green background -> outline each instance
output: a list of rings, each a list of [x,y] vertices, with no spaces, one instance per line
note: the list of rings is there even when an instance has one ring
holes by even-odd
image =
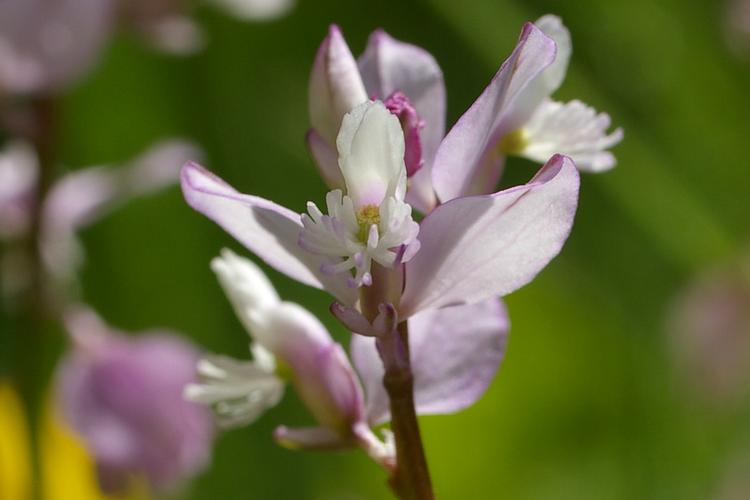
[[[288,17],[268,23],[242,23],[208,7],[197,12],[209,40],[205,51],[187,59],[161,55],[126,35],[115,38],[90,76],[63,98],[60,159],[72,168],[127,160],[160,138],[178,135],[194,139],[206,152],[205,164],[241,191],[261,195],[302,212],[306,200],[322,201],[326,190],[308,156],[303,139],[308,126],[307,85],[313,56],[330,22],[339,23],[355,55],[362,52],[369,32],[380,26],[397,38],[422,46],[434,55],[444,71],[448,98],[448,124],[452,124],[481,91],[514,46],[523,22],[550,12],[560,15],[572,32],[574,52],[568,76],[556,99],[577,98],[611,114],[614,123],[625,128],[625,141],[614,149],[620,165],[605,175],[584,175],[576,224],[563,253],[531,284],[507,298],[513,326],[505,364],[482,401],[458,415],[422,418],[424,438],[438,499],[710,499],[748,422],[747,416],[695,403],[687,383],[675,375],[665,331],[666,316],[677,294],[705,269],[736,256],[748,235],[750,179],[747,156],[750,66],[726,49],[722,1],[649,0],[369,1],[302,0]],[[110,323],[132,332],[161,325],[178,330],[208,350],[246,358],[248,341],[207,265],[222,247],[243,248],[211,222],[187,207],[176,187],[132,203],[82,233],[89,258],[83,270],[84,296]],[[275,426],[311,423],[290,390],[282,403],[252,426],[229,432],[218,438],[212,466],[192,483],[183,496],[190,499],[389,499],[383,474],[360,453],[296,453],[275,446],[270,435]],[[273,272],[269,274],[283,297],[309,306],[345,342],[345,333],[326,315],[330,298]],[[502,185],[525,182],[537,167],[530,162],[511,160]]]

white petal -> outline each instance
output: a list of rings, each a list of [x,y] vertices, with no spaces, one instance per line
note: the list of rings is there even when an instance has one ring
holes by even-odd
[[[546,35],[553,39],[556,45],[556,54],[554,62],[548,67],[544,71],[539,77],[547,91],[547,95],[551,95],[556,90],[560,87],[565,77],[572,51],[572,46],[571,37],[569,31],[558,16],[548,14],[538,19],[534,24]]]
[[[221,285],[233,306],[238,317],[248,331],[253,331],[253,315],[276,305],[280,302],[279,296],[270,281],[258,266],[248,259],[239,256],[228,249],[223,249],[220,257],[214,258],[211,262],[211,268],[216,274]]]
[[[212,406],[219,425],[226,428],[249,424],[259,418],[265,410],[278,404],[283,394],[283,382],[275,375],[256,362],[243,362],[222,356],[209,356],[199,361],[198,372],[202,383],[189,384],[184,391],[185,398],[196,403]]]
[[[389,112],[381,102],[369,101],[357,107],[345,116],[337,140],[340,168],[345,180],[348,194],[352,199],[356,207],[371,205],[379,206],[386,196],[393,196],[403,201],[406,188],[406,168],[404,162],[404,144],[403,131],[397,118]]]
[[[614,156],[607,150],[621,141],[624,133],[620,127],[607,135],[607,130],[610,125],[610,117],[605,113],[598,113],[592,108],[577,100],[564,103],[546,100],[537,110],[522,131],[526,145],[519,155],[536,161],[543,162],[554,154],[558,153],[570,156],[581,171],[601,172],[614,167],[616,163]]]

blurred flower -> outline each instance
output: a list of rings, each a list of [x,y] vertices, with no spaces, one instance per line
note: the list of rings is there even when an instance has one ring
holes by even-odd
[[[57,376],[59,402],[66,419],[73,429],[81,435],[95,460],[100,483],[105,492],[125,491],[135,481],[144,481],[155,491],[171,490],[200,471],[209,460],[213,434],[210,418],[203,408],[183,400],[182,388],[193,380],[198,353],[193,347],[180,338],[164,332],[152,332],[133,338],[118,332],[105,325],[89,309],[71,311],[66,317],[66,326],[74,343],[74,349],[59,365]]]
[[[4,93],[55,93],[76,80],[93,64],[107,39],[114,20],[115,0],[5,0],[0,3],[0,95]]]
[[[20,237],[29,229],[32,207],[35,199],[38,170],[36,157],[32,148],[24,142],[9,142],[0,154],[0,240],[8,240]]]
[[[204,37],[201,30],[190,17],[187,2],[183,0],[2,0],[0,4],[0,94],[56,94],[77,81],[94,64],[118,22],[142,36],[159,49],[178,54],[188,54],[200,49],[204,43]],[[237,18],[263,20],[282,16],[294,5],[293,0],[204,0],[222,7]]]
[[[726,11],[726,36],[731,48],[740,56],[746,58],[750,58],[750,0],[728,0]]]
[[[182,185],[186,199],[191,206],[216,222],[270,265],[300,282],[327,290],[344,305],[351,306],[361,299],[360,306],[393,303],[401,322],[421,311],[463,303],[477,303],[495,296],[508,294],[532,280],[560,250],[571,229],[577,203],[579,177],[572,160],[558,155],[551,159],[528,184],[485,196],[466,197],[437,207],[420,223],[418,236],[421,248],[412,256],[408,247],[391,249],[396,254],[391,265],[385,262],[367,270],[365,255],[350,255],[351,246],[332,241],[329,248],[312,248],[306,241],[308,228],[299,215],[268,200],[238,193],[223,181],[196,164],[188,163],[182,170]],[[357,196],[381,196],[385,187],[397,186],[405,172],[403,161],[398,169],[391,169],[390,163],[374,168],[370,166],[395,158],[403,152],[403,136],[393,132],[400,126],[395,118],[381,119],[382,113],[368,110],[383,109],[383,104],[368,102],[345,119],[338,138],[343,176],[356,178],[357,185],[347,185]],[[356,235],[368,251],[402,219],[381,209],[375,210],[365,206],[358,209],[355,227],[351,218],[342,219],[332,211],[331,215],[319,217],[319,224],[338,235]],[[340,200],[335,191],[328,194],[328,202]],[[409,238],[399,238],[393,245],[409,244]],[[350,212],[352,202],[345,204],[342,198],[342,211]],[[351,275],[349,258],[357,269],[355,275]],[[374,187],[372,192],[364,190],[368,182]],[[363,277],[365,271],[371,274],[369,280]],[[319,216],[313,209],[311,220]],[[369,284],[358,289],[351,285]],[[376,269],[380,276],[372,277]]]
[[[380,461],[390,458],[389,451],[369,431],[368,426],[389,421],[389,402],[382,384],[383,366],[372,338],[353,337],[352,351],[355,363],[367,391],[367,402],[363,403],[359,381],[351,368],[343,351],[317,319],[299,305],[282,301],[259,267],[225,249],[212,264],[241,321],[252,337],[253,362],[242,362],[223,357],[208,357],[198,364],[203,383],[187,386],[186,398],[213,406],[220,424],[231,426],[250,423],[281,399],[284,379],[289,379],[321,427],[302,429],[278,428],[276,438],[287,446],[312,448],[360,445]],[[412,344],[411,354],[416,408],[419,414],[451,413],[469,406],[481,397],[497,370],[503,355],[509,325],[504,306],[496,299],[471,306],[459,306],[421,314],[410,321]],[[470,337],[455,334],[472,324]]]
[[[11,500],[29,498],[31,491],[31,459],[29,439],[30,435],[21,401],[12,385],[6,380],[0,379],[0,498]]]
[[[735,404],[747,401],[750,396],[750,257],[745,255],[744,259],[701,276],[686,289],[676,302],[670,316],[669,330],[672,349],[678,369],[695,395],[707,401],[731,407]]]
[[[180,166],[188,159],[202,154],[197,147],[183,140],[169,139],[158,143],[132,161],[118,167],[91,167],[73,171],[63,176],[54,183],[42,203],[39,241],[41,257],[54,292],[67,292],[75,282],[75,277],[83,259],[83,251],[76,236],[77,231],[95,222],[130,199],[169,186],[177,181]],[[38,163],[33,149],[24,142],[12,142],[0,154],[0,241],[12,242],[28,236],[37,187]],[[2,256],[3,288],[7,294],[25,287],[30,259],[22,253],[25,249],[10,249]]]
[[[194,53],[204,47],[205,37],[201,28],[191,17],[188,2],[184,0],[119,0],[121,16],[125,25],[137,33],[159,49],[166,52],[181,55]],[[204,3],[216,5],[235,17],[245,20],[270,20],[286,14],[294,5],[294,0],[203,0]]]
[[[333,25],[318,51],[311,75],[309,97],[312,129],[307,134],[308,146],[323,177],[331,187],[343,187],[343,182],[336,163],[334,140],[344,114],[369,98],[383,99],[389,110],[400,118],[406,142],[405,157],[409,179],[409,189],[405,200],[426,214],[440,201],[446,201],[462,195],[491,193],[498,182],[506,154],[515,154],[543,163],[555,153],[571,156],[581,170],[600,171],[614,167],[615,159],[607,150],[622,139],[622,129],[606,135],[611,120],[606,113],[597,114],[593,109],[578,101],[562,104],[548,98],[562,84],[571,51],[570,34],[557,16],[541,17],[534,25],[527,24],[512,55],[501,67],[488,87],[445,137],[445,91],[442,73],[435,59],[421,48],[395,40],[383,31],[373,32],[363,55],[356,62],[338,27]]]
[[[747,442],[744,442],[745,447],[740,449],[737,453],[733,454],[730,459],[726,462],[725,469],[720,479],[716,494],[712,496],[712,500],[745,500],[750,489],[750,449]]]
[[[73,282],[75,275],[83,260],[83,251],[76,236],[77,231],[97,221],[133,198],[151,193],[172,185],[177,181],[180,165],[189,158],[203,154],[196,146],[184,140],[168,139],[157,143],[133,160],[118,167],[99,166],[75,170],[61,177],[51,188],[43,204],[40,250],[47,269],[56,282],[64,286]]]
[[[221,7],[231,14],[240,19],[257,20],[268,20],[277,18],[289,12],[295,3],[295,0],[205,0]]]

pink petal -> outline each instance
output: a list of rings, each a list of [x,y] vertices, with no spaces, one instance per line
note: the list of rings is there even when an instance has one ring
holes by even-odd
[[[222,180],[195,163],[186,163],[181,174],[183,191],[188,204],[218,224],[272,267],[305,284],[328,291],[344,304],[353,304],[356,300],[356,292],[347,286],[344,274],[328,276],[320,272],[321,258],[301,249],[297,243],[301,224],[299,214],[262,198],[239,193]]]
[[[0,3],[0,87],[11,93],[52,93],[61,90],[78,79],[94,64],[106,42],[114,24],[118,1],[110,0],[58,0],[51,2],[47,0],[5,0]]]
[[[555,155],[529,183],[490,195],[459,198],[438,207],[425,218],[420,227],[421,250],[405,265],[406,284],[399,310],[400,317],[408,317],[420,311],[464,302],[473,303],[495,296],[506,295],[530,282],[560,251],[571,230],[578,199],[579,176],[574,164],[567,156]]]
[[[405,93],[426,125],[420,132],[424,168],[410,179],[409,203],[425,213],[432,209],[436,203],[430,172],[436,152],[445,132],[445,119],[446,97],[442,71],[433,56],[420,47],[399,41],[393,38],[384,31],[378,30],[370,36],[366,50],[358,61],[360,70],[369,96],[384,99],[398,91]]]
[[[504,355],[509,323],[505,307],[499,299],[490,299],[476,304],[450,307],[422,312],[409,320],[411,361],[415,384],[414,389],[417,413],[421,415],[454,413],[472,405],[483,395],[496,373]],[[389,402],[382,382],[383,374],[383,364],[377,352],[374,339],[358,336],[353,336],[351,350],[353,361],[364,383],[367,396],[367,410],[368,421],[374,424],[389,420]]]
[[[499,177],[502,160],[496,148],[499,140],[506,134],[515,130],[522,125],[546,95],[536,77],[555,60],[555,43],[533,24],[527,23],[524,27],[517,45],[510,57],[505,61],[488,86],[458,121],[445,138],[438,149],[433,167],[432,178],[438,197],[444,202],[460,196],[489,193],[493,190]]]
[[[307,145],[320,174],[330,189],[342,189],[345,185],[341,171],[338,164],[338,154],[334,147],[323,139],[315,129],[310,129],[306,136]]]
[[[338,26],[332,25],[327,36],[322,43],[318,50],[310,78],[309,91],[309,109],[311,125],[328,144],[335,145],[336,138],[343,116],[358,105],[367,100],[367,95],[355,60]]]

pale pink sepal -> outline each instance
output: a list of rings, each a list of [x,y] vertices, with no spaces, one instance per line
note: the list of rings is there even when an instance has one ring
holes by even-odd
[[[531,88],[537,76],[554,61],[556,50],[554,41],[531,23],[527,23],[523,29],[517,46],[495,75],[489,85],[453,127],[440,145],[433,166],[432,179],[439,199],[443,202],[462,196],[492,192],[499,177],[502,160],[497,150],[498,142],[504,135],[515,130],[524,123],[546,95]]]
[[[456,306],[422,312],[409,320],[409,334],[412,370],[414,375],[414,394],[417,413],[421,415],[454,413],[470,406],[480,399],[493,379],[503,358],[509,326],[509,321],[505,307],[499,299],[490,299],[476,304]],[[389,401],[382,382],[384,372],[383,364],[376,348],[374,339],[360,336],[353,336],[351,348],[352,359],[365,387],[367,398],[366,411],[369,423],[378,424],[389,420]]]
[[[310,121],[313,128],[331,145],[335,144],[336,137],[344,115],[368,98],[355,60],[338,26],[331,25],[327,36],[319,47],[311,74],[309,88],[309,105]]]
[[[438,207],[423,220],[420,226],[421,249],[405,266],[406,283],[399,309],[400,318],[410,317],[420,311],[464,302],[471,303],[510,293],[531,281],[560,251],[571,230],[578,201],[579,175],[573,162],[567,157],[556,155],[543,167],[529,183],[489,195],[459,198]]]

